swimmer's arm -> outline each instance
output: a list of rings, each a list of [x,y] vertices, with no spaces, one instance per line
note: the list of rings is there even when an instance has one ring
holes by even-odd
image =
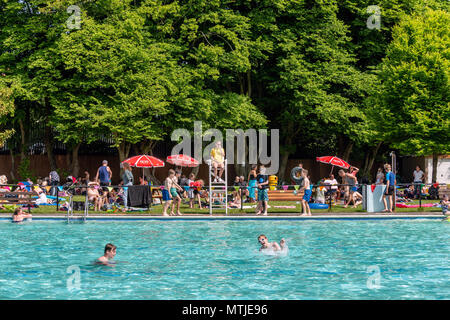
[[[272,245],[275,251],[276,250],[281,250],[281,249],[280,245],[276,242],[273,242]]]

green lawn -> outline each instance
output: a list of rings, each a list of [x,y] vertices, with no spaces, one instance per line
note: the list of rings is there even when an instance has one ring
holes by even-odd
[[[270,201],[269,206],[268,213],[301,213],[301,203],[297,203],[292,201]],[[64,214],[66,211],[56,211],[56,206],[40,206],[42,207],[32,209],[32,214],[52,214],[57,213]],[[340,204],[332,206],[331,213],[336,213],[359,212],[363,213],[362,206],[358,206],[358,208],[344,208]],[[422,211],[431,212],[441,212],[441,208],[430,207],[425,208],[397,208],[395,212],[418,212]],[[199,213],[209,214],[209,208],[199,210],[198,207],[191,210],[187,204],[182,204],[181,211],[184,214],[201,214]],[[129,212],[135,214],[153,214],[158,215],[162,214],[162,205],[153,205],[150,211],[134,212]],[[248,208],[243,210],[237,209],[228,209],[229,214],[250,213],[255,213],[255,208]],[[311,213],[329,213],[328,209],[313,209]],[[111,212],[90,210],[90,214],[100,214],[111,213]],[[75,196],[73,201],[84,201],[84,196]],[[437,200],[423,200],[422,203],[437,203]],[[295,208],[274,208],[274,206],[293,206],[294,204]],[[215,210],[214,213],[225,213],[224,209],[220,210]],[[0,213],[10,213],[11,211],[2,210]],[[75,211],[75,213],[83,214],[83,211]],[[418,204],[418,200],[414,202],[409,204]],[[244,206],[255,205],[251,204],[245,203]],[[123,214],[119,210],[116,214]]]

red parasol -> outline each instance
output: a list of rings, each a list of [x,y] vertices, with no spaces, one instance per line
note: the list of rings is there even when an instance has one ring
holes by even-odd
[[[351,166],[347,162],[337,157],[333,156],[324,156],[322,157],[318,157],[315,159],[319,162],[330,164],[334,166],[337,166],[346,169],[347,169]]]
[[[347,169],[351,166],[347,162],[337,157],[333,156],[323,156],[321,157],[316,157],[316,161],[328,164],[330,164],[333,166],[331,172],[330,171],[330,175],[333,170],[334,166],[337,166],[346,169]]]
[[[155,157],[147,155],[139,155],[127,159],[122,162],[126,162],[131,165],[129,166],[143,168],[164,167],[165,163],[161,160]]]
[[[178,166],[185,167],[196,167],[199,165],[199,161],[187,155],[181,154],[177,154],[179,155],[172,155],[167,157],[166,161],[171,164]]]
[[[161,160],[155,157],[147,155],[139,155],[127,159],[122,162],[122,163],[126,162],[131,165],[130,166],[134,167],[143,168],[143,179],[144,177],[144,168],[149,168],[164,167],[165,163]]]

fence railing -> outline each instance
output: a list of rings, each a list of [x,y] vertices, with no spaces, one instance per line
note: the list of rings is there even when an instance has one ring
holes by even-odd
[[[66,185],[51,185],[43,186],[20,183],[18,184],[0,184],[0,192],[12,192],[18,190],[35,191],[36,186],[46,191],[46,195],[54,195],[56,201],[57,211],[59,211],[60,201],[64,194],[70,192],[74,195],[84,195],[88,199],[87,188],[94,188],[111,191],[113,190],[117,191],[119,195],[122,194],[123,189],[129,186],[117,185],[82,185],[78,184]],[[400,196],[396,191],[409,189],[407,190],[411,191],[401,196],[413,197],[419,201],[419,207],[422,208],[422,201],[428,193],[423,193],[423,187],[428,188],[428,192],[432,186],[435,192],[434,196],[439,200],[439,189],[444,188],[450,192],[450,188],[447,188],[447,184],[441,183],[401,183],[395,185],[395,195],[394,199]],[[310,184],[310,189],[324,188],[325,203],[328,204],[329,211],[331,211],[334,197],[334,193],[339,191],[344,187],[349,187],[347,192],[351,193],[355,191],[361,193],[363,186],[370,186],[375,184],[332,184],[334,185],[319,183],[321,184]],[[291,192],[298,194],[304,190],[304,187],[297,185],[279,185],[269,184],[264,187],[270,191],[277,190],[287,192]],[[236,186],[227,186],[227,200],[229,192],[239,192],[241,200],[241,210],[243,210],[243,191],[253,189],[258,190],[258,186],[250,186],[246,185]],[[191,189],[204,190],[209,191],[209,186],[204,185],[202,186],[182,186],[185,191]],[[153,193],[153,189],[161,190],[165,187],[162,185],[150,185]],[[40,195],[36,191],[36,196]]]

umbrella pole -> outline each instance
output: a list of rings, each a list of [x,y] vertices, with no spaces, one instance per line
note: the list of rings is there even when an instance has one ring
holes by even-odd
[[[331,171],[330,172],[330,176],[332,174],[334,167],[334,166],[333,164]]]

